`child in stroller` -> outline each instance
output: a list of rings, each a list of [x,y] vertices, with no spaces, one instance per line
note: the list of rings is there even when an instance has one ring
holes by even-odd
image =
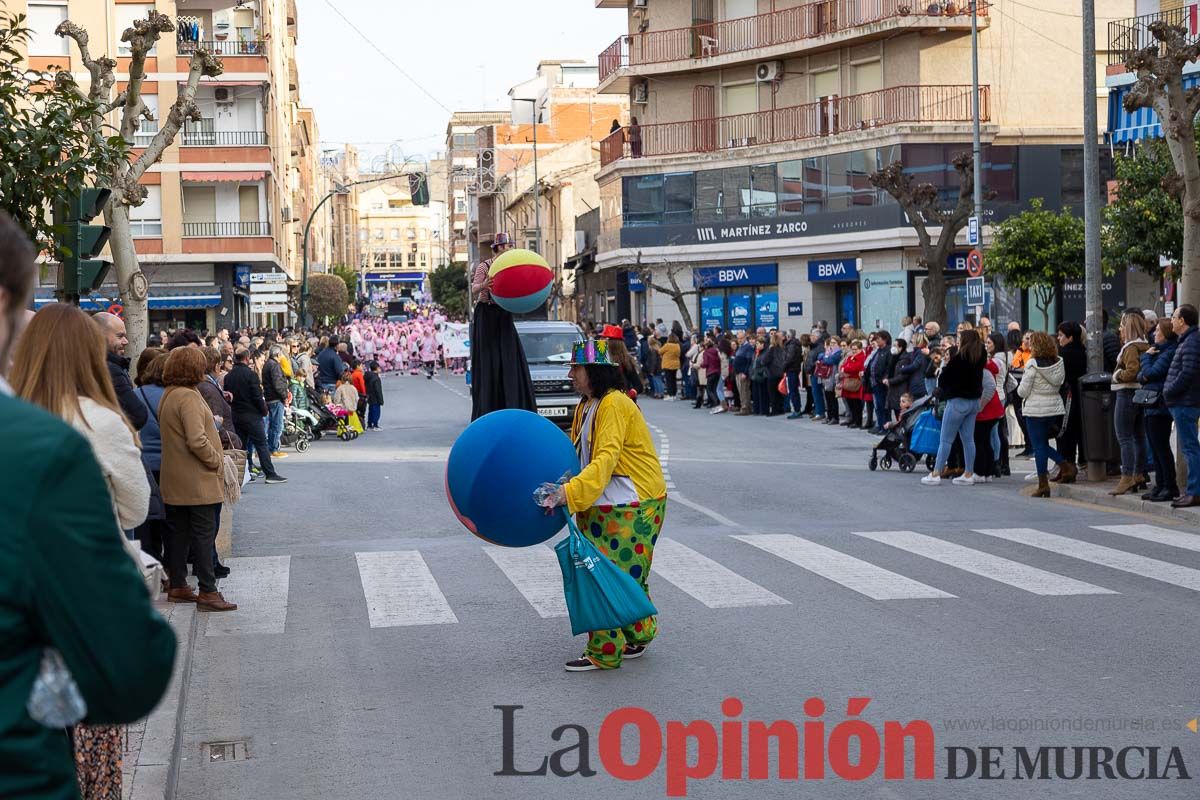
[[[897,464],[902,472],[914,472],[920,455],[910,450],[910,437],[915,423],[923,412],[932,408],[934,402],[932,396],[925,396],[914,401],[907,393],[901,399],[901,408],[899,420],[887,424],[884,436],[873,448],[868,466],[872,472],[881,467],[886,470]],[[933,466],[934,456],[926,454],[926,467],[931,470]]]

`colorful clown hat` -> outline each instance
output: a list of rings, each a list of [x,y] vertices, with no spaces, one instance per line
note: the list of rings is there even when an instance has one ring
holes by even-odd
[[[583,342],[578,342],[573,347],[571,365],[593,365],[615,367],[619,366],[611,360],[608,339],[590,339]]]

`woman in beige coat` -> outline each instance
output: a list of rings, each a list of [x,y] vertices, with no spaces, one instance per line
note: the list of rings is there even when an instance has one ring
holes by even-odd
[[[167,387],[160,403],[158,414],[162,445],[161,492],[172,529],[165,548],[170,584],[168,599],[173,602],[194,602],[204,611],[228,611],[236,609],[236,605],[225,600],[217,589],[212,557],[223,495],[221,472],[223,468],[222,448],[212,412],[196,386],[205,379],[207,360],[201,349],[184,347],[170,351],[163,373],[163,383]],[[199,583],[199,594],[195,593],[186,583],[189,549],[193,554],[193,567]]]

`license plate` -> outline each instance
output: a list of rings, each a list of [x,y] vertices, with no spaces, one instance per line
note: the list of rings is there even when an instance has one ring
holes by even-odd
[[[538,415],[545,417],[555,417],[566,416],[568,412],[567,407],[538,407]]]

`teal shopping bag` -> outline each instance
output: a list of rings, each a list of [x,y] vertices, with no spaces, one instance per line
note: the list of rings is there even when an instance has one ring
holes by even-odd
[[[635,579],[612,562],[580,532],[569,512],[563,508],[569,527],[569,536],[554,546],[563,576],[566,605],[569,613],[573,635],[599,630],[623,628],[658,612],[645,592]]]

